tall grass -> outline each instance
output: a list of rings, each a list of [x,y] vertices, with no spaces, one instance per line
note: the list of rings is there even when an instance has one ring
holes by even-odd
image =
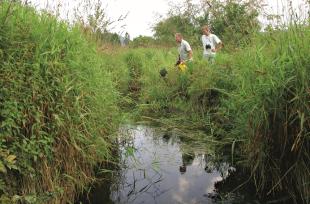
[[[100,49],[82,35],[79,26],[70,27],[47,14],[38,14],[32,9],[15,4],[1,3],[0,24],[0,58],[1,62],[0,85],[0,170],[1,174],[0,185],[1,201],[9,203],[14,201],[46,203],[64,203],[73,199],[75,192],[81,190],[85,184],[92,180],[92,169],[97,162],[110,159],[111,141],[110,133],[118,123],[118,106],[131,113],[135,113],[139,121],[147,118],[156,120],[181,129],[200,129],[223,145],[231,145],[233,161],[250,170],[250,178],[262,199],[270,196],[287,195],[289,202],[300,203],[309,203],[309,187],[310,173],[308,169],[309,158],[309,70],[310,30],[307,26],[292,24],[286,29],[257,34],[248,45],[239,50],[219,54],[214,64],[209,63],[201,58],[198,49],[194,50],[194,62],[189,64],[186,72],[182,73],[173,66],[177,56],[176,50],[140,48],[97,52]],[[164,78],[160,76],[159,71],[164,68],[168,70],[168,75]]]
[[[241,54],[234,67],[236,89],[227,103],[230,104],[230,108],[236,124],[235,135],[241,137],[246,140],[244,153],[252,170],[252,175],[258,191],[266,195],[276,194],[278,192],[286,192],[291,199],[296,203],[309,203],[309,194],[310,190],[309,186],[310,174],[308,166],[310,162],[309,135],[310,122],[309,101],[309,69],[310,62],[308,54],[310,47],[309,41],[310,37],[309,28],[304,26],[291,25],[287,31],[269,33],[257,40],[254,45],[248,48]]]
[[[251,171],[250,180],[255,184],[258,194],[263,198],[286,194],[291,203],[309,203],[309,187],[310,173],[308,168],[309,160],[309,67],[309,27],[298,25],[291,25],[287,30],[273,31],[258,34],[249,45],[240,50],[235,50],[230,53],[220,53],[214,64],[203,61],[195,51],[195,62],[191,65],[186,73],[181,73],[172,65],[175,59],[176,54],[174,50],[165,50],[137,49],[128,51],[127,56],[140,70],[138,80],[140,84],[137,109],[141,115],[153,118],[169,118],[169,125],[174,121],[173,127],[203,130],[224,144],[231,144],[239,159],[238,163]],[[167,78],[162,78],[158,72],[164,67],[168,70]],[[168,120],[163,119],[163,124]]]
[[[119,95],[110,71],[106,68],[107,62],[97,53],[96,46],[84,38],[78,26],[69,27],[65,22],[61,22],[47,13],[39,14],[32,8],[15,3],[0,2],[0,139],[0,203],[67,203],[73,200],[77,192],[81,191],[83,187],[93,179],[93,167],[99,162],[111,160],[111,144],[114,139],[110,135],[117,126],[119,115],[118,104]]]

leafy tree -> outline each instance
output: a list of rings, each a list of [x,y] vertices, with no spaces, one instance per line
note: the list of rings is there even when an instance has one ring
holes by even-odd
[[[186,18],[181,15],[177,15],[175,16],[171,16],[164,20],[159,22],[154,28],[155,34],[155,38],[161,42],[164,43],[174,44],[175,42],[174,38],[174,34],[178,32],[183,34],[183,35],[187,37],[194,36],[194,26],[190,21],[190,19]]]
[[[243,41],[247,42],[254,33],[260,31],[260,25],[258,19],[260,4],[259,0],[250,0],[242,2],[235,0],[230,0],[218,1],[213,0],[209,1],[205,0],[198,4],[194,4],[192,0],[185,0],[183,4],[172,5],[168,14],[167,17],[158,21],[153,28],[155,38],[161,42],[170,44],[174,43],[174,33],[178,32],[182,33],[191,44],[195,46],[200,45],[201,27],[206,24],[211,26],[213,32],[217,34],[225,43],[234,46],[239,46]]]
[[[249,1],[245,3],[240,3],[235,0],[228,0],[225,4],[216,2],[210,3],[210,20],[209,24],[211,25],[213,32],[220,36],[226,44],[229,44],[233,46],[238,46],[242,44],[242,42],[247,42],[251,37],[253,33],[257,33],[260,29],[260,24],[258,20],[259,11],[260,5],[255,1]]]
[[[133,48],[140,47],[148,47],[153,46],[157,43],[155,43],[155,39],[151,37],[147,36],[143,36],[139,35],[141,36],[134,38],[132,42],[130,43],[130,47],[135,47]]]

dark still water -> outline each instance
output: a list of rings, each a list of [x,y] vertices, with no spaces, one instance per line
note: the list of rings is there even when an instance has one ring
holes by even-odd
[[[235,169],[222,159],[219,160],[216,156],[214,148],[206,143],[198,140],[187,140],[172,133],[166,134],[154,128],[143,126],[125,126],[120,129],[119,141],[120,145],[120,169],[115,172],[109,182],[104,181],[102,185],[96,185],[88,195],[88,200],[82,203],[101,204],[109,203],[122,204],[150,204],[154,203],[163,204],[185,204],[214,203],[257,203],[255,202],[247,202],[243,199],[250,196],[242,196],[235,194],[225,194],[221,195],[215,187],[222,181]]]

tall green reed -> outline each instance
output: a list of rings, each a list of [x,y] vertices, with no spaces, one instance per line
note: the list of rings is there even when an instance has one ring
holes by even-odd
[[[119,112],[117,104],[119,96],[116,85],[112,80],[111,72],[106,68],[107,62],[97,52],[95,44],[85,39],[78,26],[69,26],[65,23],[46,13],[39,14],[33,8],[14,3],[0,2],[0,8],[1,12],[0,21],[4,22],[0,27],[0,85],[0,158],[1,182],[0,189],[1,202],[66,203],[73,200],[77,192],[81,191],[87,183],[93,180],[93,167],[99,162],[113,160],[111,155],[112,143],[114,139],[111,135],[117,127],[119,120]]]

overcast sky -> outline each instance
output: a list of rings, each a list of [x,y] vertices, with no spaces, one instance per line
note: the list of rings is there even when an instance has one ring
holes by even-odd
[[[169,2],[177,3],[179,2],[183,2],[183,0],[116,0],[100,0],[104,6],[109,17],[110,18],[115,20],[122,15],[128,14],[125,20],[120,23],[114,24],[114,28],[112,31],[120,33],[128,32],[132,38],[136,37],[140,35],[145,35],[150,36],[153,34],[151,28],[155,21],[158,16],[166,14],[169,8]],[[56,5],[61,4],[62,8],[61,14],[63,18],[67,18],[65,17],[68,16],[68,11],[72,11],[74,7],[77,7],[79,1],[88,1],[86,0],[29,0],[34,4],[40,9],[48,7],[56,8]],[[267,5],[264,11],[269,14],[282,14],[283,10],[287,10],[288,0],[264,0]],[[305,0],[292,0],[294,8],[297,10],[305,10],[310,8],[305,8]],[[307,14],[304,12],[304,16]],[[94,0],[89,1],[95,2]]]

